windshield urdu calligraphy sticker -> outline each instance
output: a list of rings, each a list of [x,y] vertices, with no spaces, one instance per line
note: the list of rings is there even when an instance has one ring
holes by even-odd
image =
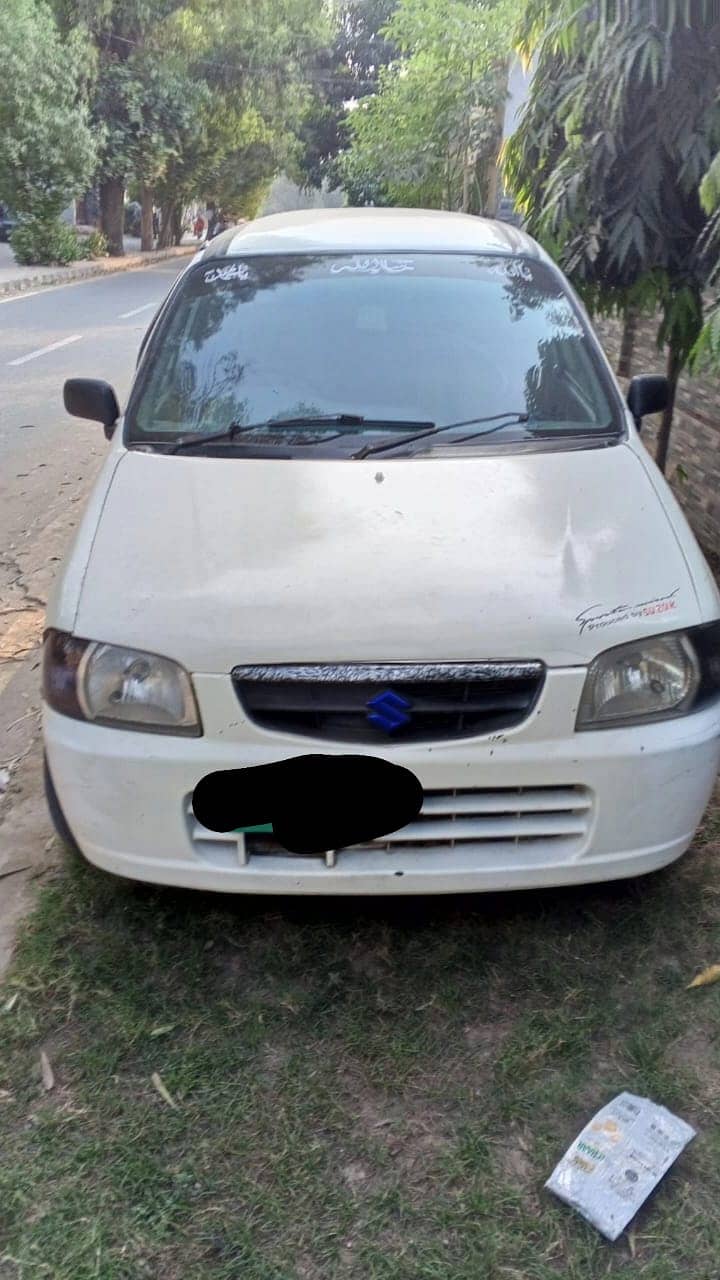
[[[331,273],[338,274],[345,272],[374,275],[383,274],[395,274],[415,270],[415,262],[409,258],[363,257],[354,256],[350,262],[335,262],[331,264],[330,269]]]
[[[586,630],[593,631],[603,629],[625,622],[673,612],[677,607],[676,597],[680,588],[678,587],[668,594],[632,604],[619,604],[609,608],[603,604],[593,605],[581,612],[575,619],[579,626],[580,635]]]
[[[498,276],[504,279],[520,280],[530,284],[533,280],[533,275],[527,264],[521,259],[501,257],[495,262],[483,261],[482,265],[487,274],[491,276]]]
[[[203,278],[206,283],[224,282],[234,280],[247,281],[250,276],[250,271],[248,267],[245,263],[239,263],[235,262],[208,270],[204,274]]]

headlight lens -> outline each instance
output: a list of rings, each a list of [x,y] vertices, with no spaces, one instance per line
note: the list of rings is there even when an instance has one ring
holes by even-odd
[[[45,699],[52,708],[64,714],[102,724],[161,733],[199,736],[202,731],[190,676],[180,665],[169,659],[153,654],[117,646],[77,639],[65,633],[51,630],[45,636],[43,660],[43,687]]]
[[[643,722],[680,715],[688,711],[695,702],[703,682],[701,668],[696,649],[689,635],[680,632],[644,639],[612,649],[596,657],[589,666],[577,718],[576,729],[584,729]]]

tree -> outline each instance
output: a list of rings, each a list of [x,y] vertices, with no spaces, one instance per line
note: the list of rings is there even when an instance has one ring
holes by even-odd
[[[98,171],[102,229],[107,237],[110,252],[114,257],[123,255],[123,211],[125,186],[139,155],[139,142],[147,128],[147,115],[153,116],[154,106],[146,107],[146,93],[153,94],[157,87],[149,73],[149,59],[153,50],[161,58],[167,48],[168,20],[185,0],[54,0],[56,11],[65,30],[85,30],[96,48],[96,67],[92,95],[92,118],[102,137]]]
[[[16,212],[44,222],[53,222],[88,180],[96,161],[96,150],[90,126],[86,99],[87,67],[92,57],[80,32],[63,41],[50,8],[41,0],[3,0],[0,10],[0,44],[4,69],[0,82],[0,198]]]
[[[385,32],[398,47],[400,56],[380,73],[378,94],[361,102],[350,117],[351,148],[343,160],[344,183],[349,186],[374,182],[386,203],[420,205],[480,212],[494,201],[494,169],[501,137],[502,113],[507,94],[507,74],[511,33],[517,16],[518,0],[498,0],[494,4],[459,0],[401,0]]]
[[[656,461],[665,468],[677,382],[703,327],[703,294],[710,268],[706,237],[708,222],[697,189],[720,137],[717,88],[720,77],[720,25],[711,0],[599,0],[579,5],[576,0],[529,0],[521,30],[521,49],[535,61],[529,100],[518,129],[506,147],[504,172],[533,233],[544,242],[579,287],[592,311],[614,310],[631,317],[635,308],[659,308],[658,345],[666,347],[670,400],[660,425]]]
[[[350,145],[348,126],[349,112],[360,99],[377,90],[380,71],[398,55],[398,48],[384,33],[399,0],[342,0],[332,9],[333,19],[332,42],[318,51],[307,74],[314,93],[295,127],[297,142],[291,172],[301,187],[318,189],[325,183],[332,187],[340,184],[336,157]]]
[[[700,248],[708,267],[708,285],[716,288],[720,277],[720,150],[714,156],[700,186],[700,201],[709,221],[703,235]],[[716,299],[710,308],[704,325],[692,350],[690,359],[692,368],[697,369],[708,365],[716,369],[720,368],[720,299]]]
[[[162,211],[160,244],[164,246],[178,239],[180,210],[201,192],[204,199],[233,218],[254,217],[277,166],[273,137],[259,117],[251,111],[236,113],[228,111],[215,101],[204,86],[204,109],[190,115],[181,148],[170,161],[157,189]]]
[[[190,0],[174,17],[175,37],[186,51],[190,110],[183,115],[180,136],[157,187],[163,210],[161,244],[177,236],[181,206],[199,195],[231,216],[254,215],[275,172],[288,159],[293,143],[293,127],[307,101],[306,69],[328,36],[327,20],[314,0],[229,0],[221,7],[212,0]]]
[[[202,92],[204,85],[191,80],[183,51],[171,48],[162,52],[155,49],[141,49],[132,58],[132,75],[141,89],[134,111],[128,114],[128,135],[127,150],[132,173],[139,186],[141,209],[141,250],[148,250],[153,248],[153,211],[158,187],[173,160],[181,154],[188,128],[192,123],[194,114],[207,107],[206,96]]]

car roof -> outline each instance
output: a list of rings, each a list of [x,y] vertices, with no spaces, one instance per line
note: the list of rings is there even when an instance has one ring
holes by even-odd
[[[344,208],[304,210],[269,215],[229,229],[210,241],[203,254],[203,259],[250,254],[326,253],[347,252],[372,254],[386,252],[489,252],[507,255],[523,255],[550,261],[543,249],[526,233],[508,223],[460,213],[417,209],[348,207]]]

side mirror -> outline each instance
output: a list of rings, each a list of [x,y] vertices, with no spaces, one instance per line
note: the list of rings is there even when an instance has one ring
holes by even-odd
[[[669,402],[669,385],[666,377],[659,375],[643,375],[633,377],[630,382],[627,395],[627,403],[639,431],[642,418],[647,415],[663,411]]]
[[[99,422],[103,425],[106,438],[111,439],[115,424],[120,413],[118,402],[113,388],[106,381],[83,378],[73,378],[65,381],[63,395],[65,409],[70,415]]]

